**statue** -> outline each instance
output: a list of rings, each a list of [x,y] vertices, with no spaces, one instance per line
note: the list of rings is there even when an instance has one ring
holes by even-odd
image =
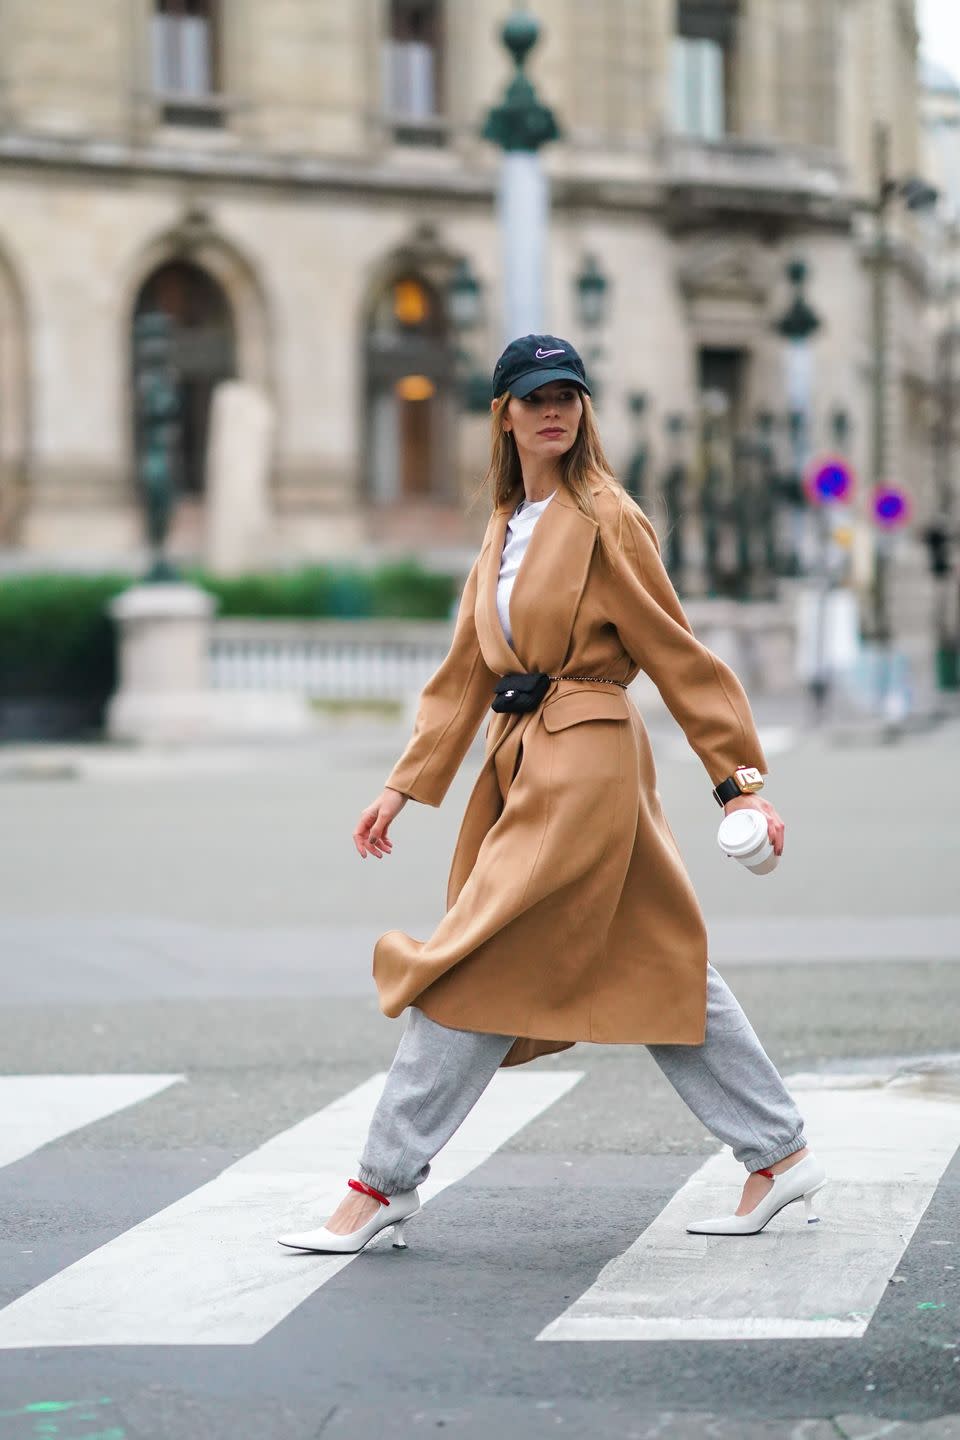
[[[649,449],[643,432],[646,407],[646,395],[641,392],[633,392],[628,398],[628,404],[633,420],[633,448],[625,473],[624,487],[629,495],[645,510],[649,508],[645,496],[644,489],[649,460]]]
[[[729,524],[732,517],[731,493],[732,485],[732,457],[726,422],[728,410],[728,399],[722,391],[706,391],[702,398],[702,430],[703,476],[700,495],[705,577],[709,596],[728,594],[731,567]]]
[[[663,495],[666,512],[666,540],[665,566],[675,587],[682,594],[686,560],[684,538],[687,478],[687,472],[683,456],[683,437],[686,430],[686,421],[683,415],[677,413],[667,416],[666,426],[670,442],[670,459],[663,481]]]
[[[757,520],[762,538],[762,562],[766,594],[768,598],[775,598],[777,592],[776,577],[779,572],[777,541],[777,522],[776,467],[774,437],[775,418],[771,412],[762,411],[757,414],[756,425],[759,439],[757,452],[760,470],[760,488]]]
[[[136,395],[136,466],[146,511],[147,538],[153,554],[153,564],[144,579],[148,582],[166,582],[178,580],[180,575],[164,554],[175,498],[175,468],[178,463],[180,435],[180,397],[172,361],[173,321],[163,312],[148,312],[137,317],[134,324]]]

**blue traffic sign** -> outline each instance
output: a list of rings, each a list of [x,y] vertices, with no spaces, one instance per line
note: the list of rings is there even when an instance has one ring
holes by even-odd
[[[879,487],[874,491],[873,504],[875,519],[884,526],[892,528],[905,523],[909,516],[909,502],[906,493],[891,487]]]
[[[853,473],[847,461],[840,457],[828,456],[816,458],[806,468],[804,476],[804,487],[808,496],[815,504],[826,504],[849,501],[852,493],[854,482]]]

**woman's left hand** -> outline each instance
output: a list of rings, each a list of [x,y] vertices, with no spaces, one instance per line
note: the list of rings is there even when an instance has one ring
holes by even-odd
[[[779,856],[783,853],[785,824],[773,805],[754,792],[733,798],[724,805],[724,813],[728,814],[735,810],[749,808],[757,809],[766,816],[768,823],[768,835],[776,855]]]

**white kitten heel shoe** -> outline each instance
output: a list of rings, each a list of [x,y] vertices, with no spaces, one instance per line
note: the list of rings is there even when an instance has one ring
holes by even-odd
[[[826,1184],[826,1171],[812,1151],[795,1164],[776,1174],[767,1168],[756,1172],[773,1178],[773,1185],[754,1209],[743,1215],[732,1215],[692,1221],[686,1225],[686,1232],[700,1234],[758,1234],[773,1217],[786,1206],[802,1198],[804,1202],[807,1224],[818,1223],[819,1218],[812,1209],[813,1195]]]
[[[387,1196],[360,1181],[350,1179],[348,1183],[350,1187],[378,1199],[381,1207],[366,1224],[354,1231],[338,1235],[322,1227],[311,1231],[277,1237],[278,1243],[291,1248],[322,1253],[357,1253],[381,1231],[393,1226],[394,1232],[392,1243],[394,1248],[407,1248],[404,1229],[407,1220],[421,1208],[417,1188]]]

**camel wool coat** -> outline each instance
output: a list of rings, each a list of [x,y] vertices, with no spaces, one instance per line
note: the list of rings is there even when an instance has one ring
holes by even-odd
[[[412,1004],[443,1026],[516,1036],[502,1064],[518,1064],[580,1042],[702,1044],[705,1035],[707,939],[703,915],[660,801],[652,749],[641,715],[625,690],[609,684],[554,680],[538,708],[524,714],[491,711],[495,681],[505,673],[523,671],[604,676],[630,683],[642,669],[651,677],[714,785],[742,764],[768,770],[747,697],[733,670],[695,638],[663,563],[654,526],[618,483],[598,480],[591,487],[600,523],[585,515],[563,482],[533,528],[510,595],[511,647],[499,619],[495,597],[506,528],[516,498],[494,508],[478,555],[464,585],[449,653],[422,690],[412,737],[384,784],[425,804],[439,806],[484,717],[488,717],[484,759],[462,818],[449,872],[445,916],[425,941],[391,929],[374,946],[373,971],[382,1013],[394,1018]],[[716,803],[704,785],[705,823],[718,820]],[[611,551],[609,561],[597,542],[601,529]]]

